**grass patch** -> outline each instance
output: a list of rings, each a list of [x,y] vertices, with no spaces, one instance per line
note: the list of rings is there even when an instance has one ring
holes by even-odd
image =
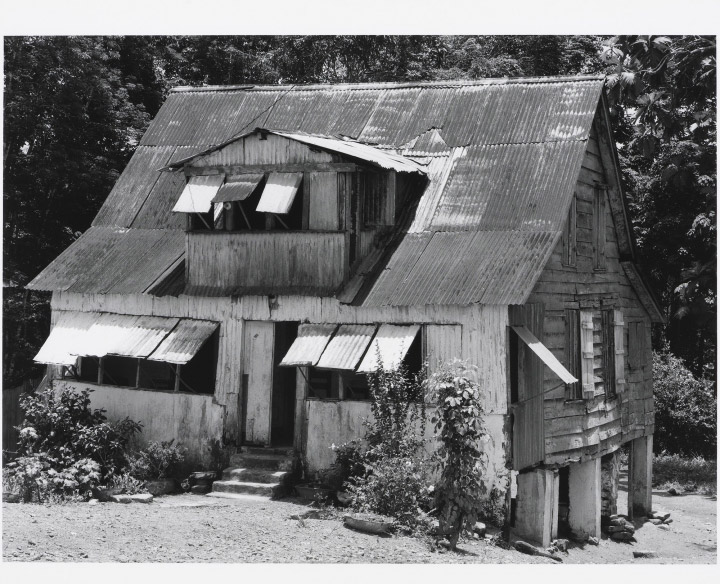
[[[707,495],[716,495],[717,489],[717,461],[704,459],[700,457],[688,458],[675,454],[671,455],[663,454],[654,457],[653,466],[653,487],[666,490],[672,487],[687,492],[697,492]]]

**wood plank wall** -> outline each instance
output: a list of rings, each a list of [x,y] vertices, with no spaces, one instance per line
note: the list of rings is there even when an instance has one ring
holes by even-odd
[[[653,432],[654,422],[652,390],[652,361],[650,341],[650,318],[630,284],[620,264],[617,227],[613,219],[611,200],[598,205],[594,200],[598,193],[606,198],[610,190],[602,187],[612,181],[608,177],[610,154],[597,137],[602,128],[596,124],[591,134],[576,189],[576,252],[575,265],[568,265],[567,250],[559,243],[527,302],[545,304],[545,321],[543,341],[564,365],[571,366],[565,347],[568,323],[567,310],[591,309],[593,318],[593,359],[595,390],[593,399],[569,401],[572,395],[569,389],[546,368],[544,381],[545,401],[545,464],[560,464],[587,459],[618,449],[621,443]],[[625,324],[623,337],[625,353],[631,356],[625,368],[626,389],[616,398],[606,399],[603,360],[602,310],[622,310]],[[597,250],[593,237],[593,225],[605,225],[605,268],[597,269]],[[597,208],[603,209],[605,219],[597,222],[592,212]]]

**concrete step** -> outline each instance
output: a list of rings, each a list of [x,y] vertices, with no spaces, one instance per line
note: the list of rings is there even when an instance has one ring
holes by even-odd
[[[255,468],[227,468],[223,471],[222,480],[226,480],[246,482],[269,483],[285,483],[290,474],[288,471],[274,471],[269,469]]]
[[[279,483],[265,483],[244,481],[226,480],[214,481],[212,493],[226,493],[241,494],[262,495],[268,497],[276,497],[282,495],[284,491],[284,487]]]
[[[239,501],[259,503],[267,503],[268,499],[267,496],[247,494],[242,494],[223,492],[210,492],[204,496],[225,499],[231,499]]]
[[[277,471],[292,471],[293,467],[294,459],[290,456],[278,454],[265,454],[240,453],[231,455],[229,466],[232,468],[248,468],[265,469]]]
[[[281,447],[283,448],[273,447],[251,446],[244,445],[239,447],[238,453],[245,454],[263,454],[280,455],[290,457],[294,456],[294,448],[290,447]]]

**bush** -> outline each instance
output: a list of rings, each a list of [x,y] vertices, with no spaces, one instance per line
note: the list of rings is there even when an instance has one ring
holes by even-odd
[[[336,460],[333,470],[338,478],[343,478],[347,489],[352,496],[352,506],[356,511],[374,513],[394,518],[400,523],[412,527],[417,525],[430,507],[433,487],[430,481],[428,463],[424,449],[424,431],[426,423],[426,414],[423,396],[423,380],[421,376],[413,376],[402,368],[396,371],[377,370],[369,376],[371,399],[372,421],[366,421],[365,449],[357,440],[335,448]]]
[[[654,457],[653,464],[653,487],[666,489],[672,486],[690,492],[700,492],[704,494],[712,495],[716,493],[717,475],[717,460],[706,460],[700,457],[688,458],[677,455],[662,454]]]
[[[717,425],[716,402],[712,382],[695,378],[680,360],[666,349],[660,352],[653,352],[653,378],[655,402],[655,420],[654,449],[656,453],[666,453],[715,458],[717,445]]]
[[[173,444],[173,440],[170,441],[154,442],[149,443],[146,449],[140,451],[131,457],[129,464],[129,471],[132,476],[140,480],[154,480],[167,478],[173,475],[179,465],[184,461],[185,453],[185,449],[179,447]]]
[[[19,427],[19,439],[18,458],[3,469],[3,483],[9,489],[18,494],[26,501],[50,502],[62,500],[90,498],[93,488],[109,480],[127,464],[125,449],[131,436],[140,430],[140,425],[128,419],[115,423],[107,423],[103,410],[91,409],[88,389],[77,393],[66,389],[57,394],[51,388],[33,395],[26,395],[20,400],[26,418]]]
[[[471,531],[481,511],[487,489],[483,479],[485,458],[480,448],[480,441],[486,434],[482,416],[483,412],[479,385],[468,376],[469,367],[462,362],[456,361],[442,367],[432,375],[428,383],[429,394],[437,404],[437,412],[433,419],[441,444],[436,454],[441,472],[437,493],[436,504],[440,511],[440,531],[447,535],[453,550],[461,533]]]

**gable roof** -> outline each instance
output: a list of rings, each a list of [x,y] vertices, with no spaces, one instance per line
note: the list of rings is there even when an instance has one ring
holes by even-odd
[[[129,257],[136,244],[134,232],[157,230],[181,234],[185,222],[171,211],[185,184],[183,173],[157,172],[160,168],[245,135],[254,128],[274,128],[285,135],[348,145],[343,136],[399,159],[404,156],[425,168],[429,181],[418,204],[406,212],[405,222],[389,249],[366,268],[345,301],[368,305],[451,304],[457,303],[520,304],[525,301],[560,235],[603,88],[601,77],[504,79],[403,84],[381,84],[287,87],[185,88],[173,91],[146,132],[132,158],[95,219],[91,231],[109,230],[119,234],[104,259],[117,266],[116,281],[129,280],[122,292],[147,292],[149,284],[132,279],[135,261],[126,266],[117,258]],[[35,289],[68,289],[85,293],[108,291],[107,283],[83,276],[89,270],[80,253],[71,251],[84,244],[79,240],[28,286]],[[163,253],[153,265],[157,276],[172,270],[185,251],[182,237],[168,237],[163,243]],[[70,289],[63,280],[75,277]]]

